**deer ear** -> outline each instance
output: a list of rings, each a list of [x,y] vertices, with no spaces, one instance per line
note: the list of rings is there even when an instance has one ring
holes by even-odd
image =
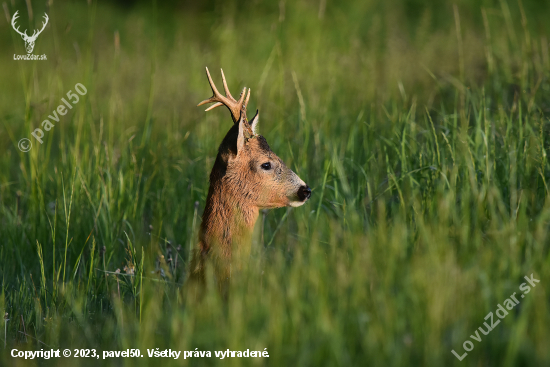
[[[257,110],[255,115],[250,124],[253,134],[255,135],[258,133],[257,130],[259,119],[259,111]]]

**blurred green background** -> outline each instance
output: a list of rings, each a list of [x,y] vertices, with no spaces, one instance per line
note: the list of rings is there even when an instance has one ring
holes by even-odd
[[[0,17],[0,286],[0,366],[175,365],[372,366],[550,366],[550,257],[549,250],[550,208],[548,152],[550,127],[550,2],[525,0],[477,1],[333,1],[327,0],[265,1],[7,1]],[[234,96],[245,86],[251,88],[249,111],[261,110],[260,130],[272,148],[314,191],[311,199],[304,207],[263,212],[257,223],[249,269],[233,278],[228,302],[222,301],[211,283],[202,304],[188,302],[183,284],[208,190],[208,178],[219,144],[232,123],[226,109],[206,113],[195,105],[212,94],[203,69],[208,66],[218,87],[222,67]],[[130,348],[186,350],[268,350],[270,358],[191,358],[180,360],[145,358],[23,360],[10,357],[12,350],[95,348],[98,352]],[[481,341],[471,339],[487,314],[520,288],[524,276],[533,274],[541,282]],[[89,91],[38,143],[31,135],[78,82]],[[21,30],[39,28],[46,11],[50,23],[36,41],[34,54],[47,54],[47,61],[15,61],[12,56],[26,54],[23,40],[11,27],[10,18],[19,9]],[[34,146],[26,154],[17,148],[19,139],[29,138]],[[462,356],[466,339],[475,346],[461,362],[450,351]]]

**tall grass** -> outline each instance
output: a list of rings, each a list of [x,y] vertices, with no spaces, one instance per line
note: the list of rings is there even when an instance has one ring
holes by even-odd
[[[11,358],[10,350],[67,349],[123,350],[129,348],[187,350],[268,350],[269,358],[161,360],[163,365],[377,365],[469,365],[500,366],[549,364],[549,293],[550,166],[547,159],[550,107],[548,5],[525,1],[431,2],[397,1],[351,1],[344,4],[304,1],[241,5],[226,1],[183,7],[139,3],[127,8],[105,2],[34,4],[34,23],[47,10],[51,23],[37,41],[35,52],[48,55],[48,62],[6,62],[0,73],[4,93],[0,101],[0,311],[4,316],[0,365],[152,365],[160,362],[150,358],[96,360],[76,357],[36,361]],[[205,113],[194,105],[210,95],[203,67],[223,68],[232,91],[247,86],[253,90],[249,110],[261,110],[260,130],[273,150],[313,188],[313,198],[301,208],[267,211],[259,218],[248,270],[232,279],[229,301],[223,302],[212,285],[200,306],[189,303],[182,287],[208,189],[208,177],[221,141],[231,124],[227,110]],[[450,350],[465,353],[462,344],[531,273],[541,282],[460,363]],[[38,142],[30,135],[78,82],[84,84],[89,92]],[[0,43],[4,54],[24,54],[23,43],[3,18],[0,22]],[[17,150],[17,141],[28,136],[34,145],[28,154]],[[6,4],[10,15],[26,6],[24,1]]]

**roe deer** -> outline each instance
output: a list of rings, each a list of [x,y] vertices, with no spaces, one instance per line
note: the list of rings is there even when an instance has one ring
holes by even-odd
[[[213,96],[199,103],[198,106],[209,103],[214,103],[206,112],[224,104],[230,111],[234,123],[221,143],[210,177],[210,186],[199,234],[199,244],[194,253],[190,271],[190,279],[205,282],[204,264],[209,257],[213,263],[219,289],[225,294],[232,267],[239,269],[248,259],[250,252],[252,232],[259,213],[259,209],[291,206],[296,207],[305,203],[311,195],[311,189],[290,169],[271,150],[265,138],[257,133],[259,117],[258,110],[249,124],[245,111],[250,97],[250,89],[244,88],[237,102],[230,93],[222,69],[221,73],[226,96],[221,95],[213,82],[207,67],[206,72]]]

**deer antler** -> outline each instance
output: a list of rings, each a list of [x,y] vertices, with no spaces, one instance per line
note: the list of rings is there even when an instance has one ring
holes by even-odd
[[[27,38],[28,36],[26,33],[26,29],[24,33],[23,33],[19,31],[19,27],[16,28],[16,26],[15,22],[18,17],[18,11],[16,11],[13,16],[12,19],[11,23],[12,27],[16,32],[22,36],[22,37]]]
[[[39,31],[34,31],[32,36],[29,38],[36,38],[45,28],[47,24],[49,19],[46,13],[44,15],[45,21],[41,30]]]
[[[245,121],[246,119],[246,109],[250,96],[250,88],[246,94],[246,89],[245,87],[241,93],[238,101],[234,99],[229,90],[223,71],[221,69],[223,84],[226,96],[223,96],[217,89],[210,75],[208,68],[206,68],[206,71],[210,86],[213,92],[213,96],[199,103],[197,107],[209,103],[215,103],[204,111],[209,111],[217,107],[224,105],[230,110],[234,123],[238,123],[242,113],[244,116]]]

